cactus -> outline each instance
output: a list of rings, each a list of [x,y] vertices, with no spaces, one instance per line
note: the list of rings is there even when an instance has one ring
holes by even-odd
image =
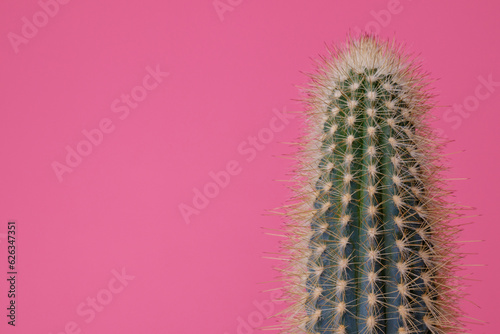
[[[295,194],[286,208],[288,234],[283,246],[287,261],[281,269],[286,287],[286,298],[292,305],[281,314],[283,333],[368,333],[412,334],[417,333],[464,333],[462,314],[458,304],[463,295],[457,264],[461,257],[455,240],[459,227],[451,223],[457,215],[454,206],[445,199],[450,193],[441,175],[444,168],[441,151],[443,142],[436,137],[429,125],[429,110],[433,107],[428,75],[421,70],[420,62],[406,53],[402,45],[367,35],[350,39],[342,46],[331,49],[327,57],[322,57],[317,70],[311,77],[311,83],[306,89],[305,135],[301,139],[297,158],[299,165],[292,180]]]

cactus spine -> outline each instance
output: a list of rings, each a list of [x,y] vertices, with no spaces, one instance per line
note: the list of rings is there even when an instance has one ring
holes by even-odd
[[[366,35],[356,39],[349,39],[345,45],[331,50],[329,56],[323,58],[307,90],[306,132],[298,155],[299,167],[294,177],[296,194],[289,205],[285,205],[289,230],[288,237],[283,245],[288,261],[282,270],[286,285],[286,297],[293,304],[283,313],[283,333],[369,333],[411,334],[416,333],[464,333],[458,301],[461,296],[456,263],[460,258],[454,239],[458,228],[450,223],[456,213],[443,198],[449,194],[440,178],[443,167],[439,155],[441,144],[429,128],[427,112],[431,107],[427,78],[416,61],[405,53],[400,45]]]

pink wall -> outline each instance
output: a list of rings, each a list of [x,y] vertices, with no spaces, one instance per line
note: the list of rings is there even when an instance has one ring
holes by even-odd
[[[493,1],[309,1],[281,0],[269,1],[219,0],[198,1],[110,1],[26,0],[0,2],[0,59],[1,111],[0,258],[3,275],[6,270],[6,221],[17,220],[18,228],[17,328],[6,325],[7,287],[5,278],[0,280],[0,333],[130,333],[215,334],[258,333],[264,315],[282,305],[273,301],[278,295],[265,291],[279,286],[274,280],[273,262],[262,257],[277,250],[278,239],[266,235],[264,228],[279,228],[281,220],[264,212],[282,204],[288,194],[283,184],[273,181],[285,178],[291,162],[275,157],[291,150],[280,142],[293,141],[300,125],[296,119],[282,119],[281,110],[299,110],[297,85],[305,83],[306,77],[299,72],[312,70],[311,58],[324,51],[324,43],[343,41],[349,29],[371,29],[383,36],[396,37],[422,56],[427,70],[438,80],[434,85],[441,107],[434,111],[440,120],[435,124],[452,140],[448,152],[462,152],[451,156],[451,178],[469,178],[455,183],[457,203],[476,207],[479,217],[464,220],[475,224],[466,226],[460,240],[485,240],[481,243],[467,243],[463,250],[473,254],[464,263],[483,265],[468,267],[470,300],[462,303],[469,316],[488,323],[471,326],[473,334],[497,332],[500,291],[491,287],[500,280],[498,253],[500,230],[498,222],[498,167],[500,72],[498,64],[500,3]],[[196,203],[199,209],[190,209],[185,220],[179,209],[188,210],[198,190],[208,192],[213,198]],[[68,148],[87,156],[66,161]],[[219,186],[213,188],[212,176],[225,170]],[[496,84],[485,86],[483,82],[490,77]],[[85,142],[85,130],[94,143]]]

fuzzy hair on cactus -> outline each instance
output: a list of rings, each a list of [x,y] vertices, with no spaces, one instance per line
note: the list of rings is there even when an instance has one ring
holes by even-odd
[[[287,231],[282,247],[286,264],[279,269],[285,282],[285,298],[291,305],[282,313],[279,328],[284,333],[392,334],[465,333],[459,302],[463,296],[459,274],[461,256],[456,238],[459,227],[452,223],[458,217],[456,206],[446,200],[451,193],[442,175],[445,169],[442,151],[443,141],[436,137],[429,124],[429,111],[433,106],[428,75],[422,71],[420,62],[406,52],[401,44],[367,35],[348,39],[346,44],[328,49],[328,55],[320,59],[305,91],[304,134],[297,143],[299,148],[295,155],[298,165],[292,177],[294,195],[284,207]]]

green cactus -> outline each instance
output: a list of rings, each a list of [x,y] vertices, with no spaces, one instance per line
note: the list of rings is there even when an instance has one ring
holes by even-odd
[[[294,178],[296,195],[285,212],[290,217],[288,238],[283,246],[288,256],[288,265],[282,269],[286,283],[286,297],[293,304],[284,312],[282,329],[284,333],[368,333],[408,334],[419,333],[464,333],[458,302],[461,295],[456,263],[461,257],[454,242],[458,227],[451,224],[455,212],[444,199],[449,193],[439,176],[444,168],[440,156],[441,143],[428,126],[428,112],[432,107],[427,75],[421,72],[419,63],[405,53],[401,45],[365,35],[330,51],[329,56],[323,58],[307,90],[306,130],[298,156],[299,166]]]

